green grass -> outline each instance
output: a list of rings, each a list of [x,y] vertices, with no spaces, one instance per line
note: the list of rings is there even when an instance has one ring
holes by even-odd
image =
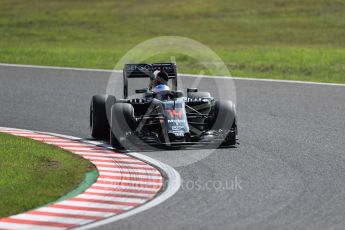
[[[26,138],[14,136],[8,134],[0,133],[0,213],[0,217],[3,217],[23,212],[56,200],[78,186],[80,182],[84,179],[85,173],[95,168],[90,162],[76,155],[66,152],[59,148]]]
[[[180,1],[174,0],[158,2],[151,0],[140,1],[82,0],[77,1],[57,0],[38,1],[0,0],[0,62],[47,65],[98,68],[113,68],[119,59],[131,48],[141,42],[154,37],[168,35],[185,36],[201,42],[215,51],[227,65],[233,75],[249,77],[275,78],[312,81],[345,83],[345,0],[231,0],[202,1],[192,0]],[[180,72],[200,73],[200,66],[194,60],[177,54],[176,59]],[[153,60],[167,61],[163,56],[153,57]]]

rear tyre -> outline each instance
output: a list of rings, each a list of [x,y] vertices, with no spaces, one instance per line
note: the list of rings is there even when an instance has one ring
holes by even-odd
[[[106,139],[109,135],[109,124],[107,116],[107,106],[108,108],[110,103],[115,103],[116,100],[114,96],[108,95],[94,95],[91,100],[90,107],[90,124],[91,136],[96,139]]]
[[[217,131],[222,130],[224,131],[226,135],[223,142],[222,141],[221,146],[228,146],[235,145],[236,143],[237,134],[237,130],[236,111],[234,103],[230,101],[216,101],[210,113],[211,119],[210,118],[209,128],[212,130]]]
[[[136,124],[136,122],[134,114],[134,109],[132,105],[127,103],[116,103],[112,106],[111,111],[111,120],[110,125],[111,123],[110,136],[110,143],[113,148],[120,149],[124,149],[127,144],[128,146],[128,136],[129,136],[134,133],[133,132],[135,128]]]

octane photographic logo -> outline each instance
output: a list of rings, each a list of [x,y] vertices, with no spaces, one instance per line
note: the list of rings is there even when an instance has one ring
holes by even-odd
[[[122,75],[118,70],[122,70],[125,64],[148,63],[175,63],[177,68],[177,89],[182,90],[185,97],[187,88],[198,88],[199,92],[210,92],[211,96],[216,100],[229,100],[236,104],[236,89],[229,70],[219,56],[211,49],[199,42],[188,38],[176,36],[162,36],[147,40],[137,45],[126,53],[115,66],[114,69],[109,78],[106,90],[106,94],[115,96],[117,100],[125,98],[123,90],[124,82]],[[134,128],[128,127],[125,116],[117,125],[110,125],[112,131],[123,146],[127,149],[132,149],[133,146],[140,146],[135,149],[142,151],[149,150],[151,156],[174,167],[184,166],[199,161],[213,153],[220,143],[213,143],[200,148],[191,146],[180,150],[175,148],[174,151],[166,151],[166,149],[152,147],[145,142],[128,131]],[[128,80],[128,98],[130,99],[143,97],[135,93],[135,89],[149,87],[150,82],[150,78],[142,79],[135,78]],[[183,66],[188,68],[190,66],[198,67],[198,75],[183,75]],[[153,102],[147,110],[145,115],[149,115],[156,106]],[[142,129],[144,125],[144,118],[139,123],[135,130]],[[111,109],[107,107],[107,113],[108,119],[111,124]],[[119,127],[122,127],[127,135],[119,135]],[[195,133],[202,132],[190,126],[189,130]],[[164,133],[165,127],[168,123],[161,122],[161,127]],[[164,140],[169,143],[169,136],[165,134]],[[175,115],[179,112],[170,111],[170,115]],[[182,126],[179,122],[176,126],[183,130]],[[188,149],[198,149],[198,151],[188,151]],[[204,76],[206,73],[215,77]],[[147,73],[147,68],[142,70]],[[176,129],[177,127],[172,128],[172,130]]]

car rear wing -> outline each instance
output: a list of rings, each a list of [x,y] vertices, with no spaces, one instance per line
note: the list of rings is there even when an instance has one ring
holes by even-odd
[[[172,88],[175,92],[177,89],[177,76],[176,65],[173,63],[155,63],[151,64],[125,64],[123,71],[124,88],[123,89],[124,99],[128,98],[128,79],[131,78],[151,78],[151,80],[154,76],[154,72],[158,70],[159,71],[163,70],[164,71],[168,74],[169,79],[172,79]]]

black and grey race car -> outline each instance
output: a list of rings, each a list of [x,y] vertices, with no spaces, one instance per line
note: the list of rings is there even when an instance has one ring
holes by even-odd
[[[153,64],[125,64],[123,71],[123,98],[119,99],[112,95],[93,95],[90,107],[90,120],[91,136],[97,139],[109,140],[111,145],[115,148],[120,149],[129,149],[134,146],[147,145],[153,146],[158,145],[162,146],[191,145],[195,146],[202,145],[208,145],[216,147],[223,146],[232,146],[237,144],[237,123],[235,106],[233,102],[229,100],[216,100],[211,96],[209,92],[199,92],[197,88],[187,88],[186,95],[181,91],[177,89],[177,76],[176,65],[172,63],[155,63]],[[148,87],[135,90],[136,95],[140,94],[143,96],[137,97],[129,97],[128,92],[128,78],[147,78],[149,82]]]

